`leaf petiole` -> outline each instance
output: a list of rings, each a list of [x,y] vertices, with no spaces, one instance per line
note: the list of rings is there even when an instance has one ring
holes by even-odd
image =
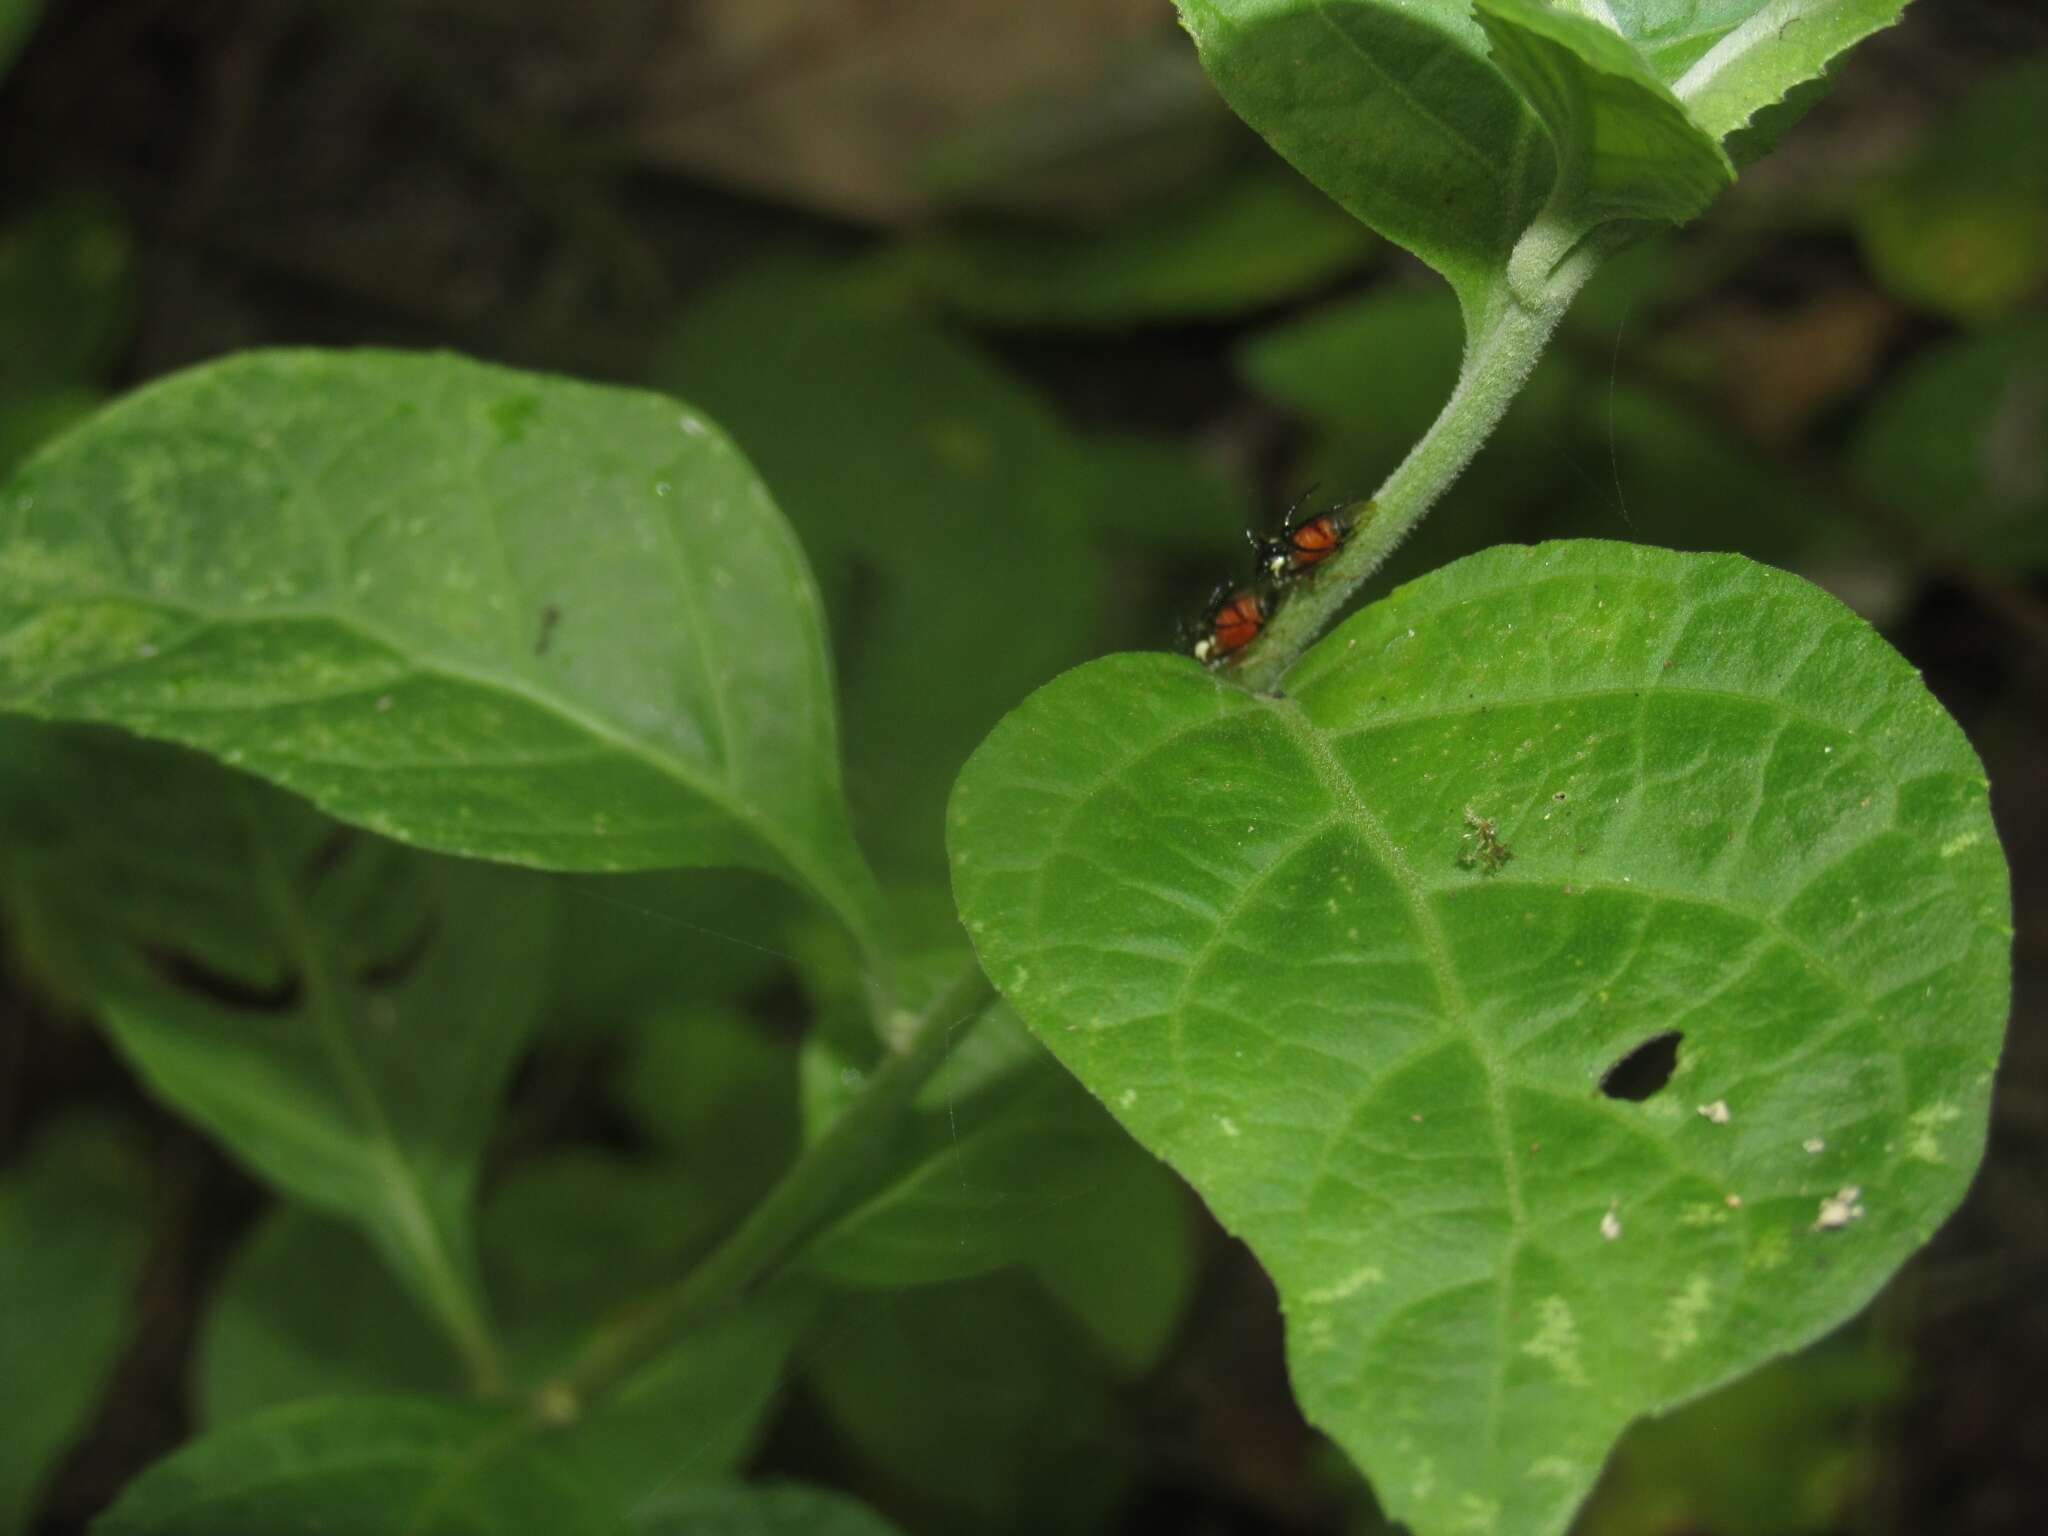
[[[1599,250],[1575,230],[1545,216],[1535,221],[1521,239],[1482,321],[1471,331],[1454,391],[1429,429],[1371,497],[1349,509],[1353,527],[1342,551],[1290,594],[1230,674],[1254,691],[1269,691],[1468,466],[1530,376],[1571,301],[1597,265]]]
[[[639,1301],[597,1329],[574,1361],[535,1395],[537,1412],[561,1422],[579,1416],[585,1403],[606,1393],[685,1331],[736,1302],[783,1263],[861,1193],[917,1092],[949,1055],[959,1029],[979,1020],[996,994],[978,966],[970,963],[921,1013],[904,1017],[902,1030],[884,1033],[891,1050],[859,1095],[725,1240],[675,1286]]]

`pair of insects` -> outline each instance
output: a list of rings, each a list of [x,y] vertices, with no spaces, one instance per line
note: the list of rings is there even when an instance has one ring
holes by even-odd
[[[1262,576],[1257,584],[1242,586],[1228,583],[1218,586],[1205,612],[1193,653],[1196,660],[1213,667],[1225,663],[1257,638],[1271,613],[1274,595],[1270,585],[1299,578],[1339,552],[1353,526],[1339,509],[1301,518],[1307,495],[1290,508],[1277,535],[1266,537],[1247,532]]]

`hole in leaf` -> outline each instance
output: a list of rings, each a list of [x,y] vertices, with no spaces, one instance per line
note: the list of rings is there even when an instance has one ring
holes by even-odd
[[[255,982],[226,973],[181,952],[151,949],[146,952],[151,965],[163,979],[176,986],[225,1007],[247,1012],[284,1013],[298,1007],[303,992],[302,977],[288,972],[272,983]]]
[[[1609,1098],[1638,1102],[1649,1099],[1669,1083],[1677,1064],[1682,1031],[1666,1031],[1639,1044],[1609,1067],[1600,1082],[1600,1091]]]

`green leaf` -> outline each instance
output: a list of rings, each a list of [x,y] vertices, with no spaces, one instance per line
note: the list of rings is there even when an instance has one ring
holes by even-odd
[[[0,332],[9,342],[0,352],[0,400],[25,391],[103,385],[128,336],[137,302],[136,261],[132,237],[116,210],[96,198],[74,196],[46,203],[0,228]],[[0,20],[0,57],[5,57],[4,20]]]
[[[1023,1267],[1090,1329],[1104,1353],[1133,1375],[1152,1365],[1180,1321],[1194,1284],[1192,1236],[1179,1182],[1131,1140],[1099,1106],[1040,1054],[1027,1072],[1029,1084],[990,1114],[972,1105],[964,1115],[949,1094],[923,1137],[924,1153],[911,1158],[891,1183],[815,1240],[806,1255],[807,1268],[843,1287],[883,1290],[969,1278],[1011,1267]]]
[[[205,1418],[214,1426],[308,1398],[393,1393],[456,1395],[465,1388],[459,1361],[427,1329],[422,1314],[352,1231],[289,1207],[267,1219],[233,1259],[205,1328],[196,1382]],[[717,1202],[678,1170],[581,1152],[560,1154],[517,1171],[490,1199],[482,1221],[482,1261],[514,1389],[537,1390],[563,1365],[599,1317],[675,1274],[715,1236],[721,1216]],[[619,1391],[550,1440],[561,1454],[582,1466],[607,1503],[623,1511],[650,1490],[728,1475],[750,1450],[781,1381],[786,1358],[812,1313],[812,1297],[796,1287],[759,1297],[683,1338],[621,1384]]]
[[[702,1007],[759,992],[779,978],[789,965],[786,932],[807,910],[800,897],[783,882],[746,870],[673,870],[610,875],[559,875],[554,880],[559,900],[560,937],[549,1004],[550,1018],[564,1033],[585,1040],[645,1022],[651,1011],[667,1009],[683,997]]]
[[[325,1399],[279,1408],[206,1435],[143,1473],[92,1527],[93,1536],[457,1536],[607,1536],[617,1529],[576,1467],[535,1441],[528,1420],[501,1410],[398,1397]]]
[[[1989,334],[1950,341],[1917,358],[1889,381],[1854,435],[1849,456],[1852,474],[1866,496],[1905,515],[1933,546],[2005,566],[2037,570],[2048,566],[2048,319],[2031,317]]]
[[[1633,40],[1708,132],[1724,140],[1806,82],[1819,78],[1831,60],[1869,35],[1896,23],[1908,0],[1713,0],[1697,6],[1673,6],[1669,0],[1620,0],[1614,7],[1623,32]]]
[[[1877,180],[1862,197],[1856,226],[1872,272],[1889,291],[1920,307],[1973,324],[1986,324],[2019,310],[2048,286],[2048,57],[2036,55],[1987,78],[1932,130],[1908,161]]]
[[[42,451],[0,493],[0,704],[49,717],[100,720],[198,747],[299,791],[340,817],[436,849],[548,867],[596,870],[732,863],[788,876],[818,895],[859,934],[871,933],[873,892],[840,805],[832,698],[815,592],[798,546],[746,463],[713,426],[671,400],[422,354],[249,353],[143,389]]]
[[[58,1457],[85,1425],[129,1335],[132,1292],[139,1275],[148,1234],[149,1178],[141,1153],[120,1124],[94,1116],[76,1115],[53,1123],[0,1177],[0,1377],[18,1405],[0,1439],[0,1536],[28,1531],[40,1487]]]
[[[358,1222],[486,1377],[493,1368],[471,1251],[469,1208],[480,1154],[505,1082],[538,1012],[552,909],[541,882],[510,870],[434,857],[337,827],[295,798],[182,750],[100,729],[9,721],[0,734],[15,883],[51,924],[71,936],[93,1005],[152,1091],[221,1140],[255,1172],[296,1197]]]
[[[895,1528],[859,1503],[828,1491],[791,1485],[759,1487],[713,1485],[665,1490],[642,1501],[633,1511],[631,1529],[640,1536],[895,1536]]]
[[[1629,217],[1689,217],[1732,172],[1716,145],[1822,69],[1841,50],[1895,20],[1905,0],[1718,0],[1676,7],[1667,0],[1486,0],[1476,18],[1471,0],[1176,0],[1209,73],[1230,105],[1307,177],[1373,229],[1413,252],[1451,282],[1468,317],[1481,312],[1496,290],[1517,242],[1553,195],[1554,182],[1582,171],[1593,202],[1581,211]]]
[[[42,10],[42,0],[0,0],[0,75],[4,75],[25,43]]]
[[[1012,221],[969,224],[920,239],[887,257],[922,292],[980,322],[1006,326],[1119,327],[1149,322],[1225,318],[1280,301],[1362,267],[1375,246],[1358,223],[1292,172],[1268,160],[1102,227],[1077,229]]]
[[[717,290],[683,316],[654,376],[717,414],[755,463],[812,552],[836,627],[848,723],[848,787],[862,831],[884,870],[936,874],[943,866],[943,805],[953,777],[1002,705],[1089,654],[1096,624],[1093,564],[1077,507],[1094,485],[1082,468],[1080,443],[1039,399],[962,343],[856,291],[841,273],[782,262]]]
[[[1085,1533],[1100,1527],[1132,1484],[1135,1462],[1127,1412],[1114,1394],[1114,1376],[1080,1329],[1019,1276],[997,1276],[905,1293],[858,1292],[834,1299],[831,1325],[806,1350],[804,1374],[822,1406],[856,1454],[936,1530]]]
[[[751,1208],[793,1160],[800,1143],[796,1051],[753,1018],[735,1011],[668,1008],[645,1019],[618,1059],[616,1098],[641,1135],[693,1172],[708,1191],[715,1184],[717,1204],[736,1216]]]
[[[1303,174],[1369,227],[1417,255],[1449,280],[1469,313],[1477,308],[1502,272],[1516,240],[1541,207],[1553,174],[1548,144],[1533,114],[1486,57],[1486,43],[1466,0],[1423,0],[1420,4],[1327,3],[1323,0],[1176,0],[1182,21],[1200,48],[1203,64],[1230,106]]]
[[[1544,122],[1559,168],[1553,208],[1576,228],[1587,228],[1614,220],[1688,220],[1700,214],[1736,173],[1716,138],[1699,125],[1625,38],[1598,19],[1555,8],[1545,0],[1477,0],[1477,18],[1492,44],[1492,56]]]
[[[466,1388],[462,1359],[358,1231],[304,1207],[282,1206],[262,1220],[229,1259],[204,1322],[194,1364],[193,1388],[199,1420],[211,1429],[292,1402],[315,1398],[373,1395],[461,1396]]]
[[[962,773],[950,820],[956,895],[987,971],[1045,1044],[1254,1249],[1280,1287],[1295,1389],[1306,1411],[1373,1476],[1387,1511],[1422,1535],[1561,1531],[1628,1420],[1690,1398],[1812,1338],[1856,1309],[1958,1202],[1977,1162],[2008,1003],[2010,904],[1980,764],[1913,671],[1862,622],[1814,587],[1743,560],[1593,542],[1493,549],[1402,588],[1336,629],[1288,673],[1280,697],[1256,697],[1175,656],[1114,656],[1066,675],[1013,712]],[[1676,1078],[1640,1104],[1602,1094],[1604,1076],[1642,1045],[1679,1031]]]
[[[1792,1356],[1664,1417],[1644,1420],[1627,1434],[1577,1528],[1580,1536],[1664,1536],[1689,1530],[1741,1532],[1746,1536],[1822,1536],[1842,1530],[1880,1487],[1884,1410],[1897,1401],[1906,1383],[1906,1362],[1885,1352],[1859,1329]]]

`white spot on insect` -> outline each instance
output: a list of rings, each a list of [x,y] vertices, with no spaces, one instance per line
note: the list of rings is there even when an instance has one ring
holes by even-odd
[[[1697,1113],[1712,1124],[1723,1125],[1730,1123],[1731,1114],[1725,1100],[1717,1100],[1712,1103],[1698,1106]]]
[[[393,708],[394,701],[391,695],[385,695],[378,697],[375,703],[376,712],[387,713]]]
[[[1821,1137],[1812,1137],[1802,1143],[1803,1150],[1810,1155],[1818,1155],[1826,1150],[1826,1142]]]
[[[1307,1293],[1303,1298],[1306,1303],[1313,1305],[1328,1305],[1345,1300],[1368,1286],[1383,1283],[1385,1274],[1377,1265],[1367,1265],[1353,1272],[1330,1286]]]
[[[1864,1218],[1865,1210],[1860,1202],[1861,1186],[1845,1186],[1834,1195],[1823,1199],[1812,1230],[1819,1231],[1839,1230]]]
[[[1973,830],[1957,836],[1942,845],[1939,851],[1941,857],[1945,859],[1953,857],[1982,840],[1982,830]]]
[[[1539,1320],[1535,1332],[1521,1347],[1521,1353],[1544,1361],[1553,1367],[1566,1383],[1578,1386],[1586,1385],[1587,1379],[1579,1353],[1579,1341],[1574,1317],[1569,1304],[1564,1297],[1554,1295],[1543,1298],[1538,1305]]]
[[[1711,1297],[1711,1285],[1705,1276],[1696,1275],[1689,1280],[1685,1288],[1673,1301],[1658,1334],[1659,1352],[1661,1358],[1668,1361],[1696,1345],[1700,1336],[1699,1324],[1708,1308]]]
[[[1118,1104],[1121,1109],[1128,1110],[1134,1107],[1138,1099],[1138,1095],[1135,1089],[1126,1088],[1118,1097]]]
[[[1218,1128],[1225,1137],[1234,1139],[1240,1136],[1240,1130],[1232,1118],[1225,1116],[1219,1116],[1216,1121]]]
[[[1599,1228],[1601,1236],[1609,1242],[1618,1240],[1622,1236],[1623,1228],[1615,1206],[1610,1206],[1601,1219]]]

